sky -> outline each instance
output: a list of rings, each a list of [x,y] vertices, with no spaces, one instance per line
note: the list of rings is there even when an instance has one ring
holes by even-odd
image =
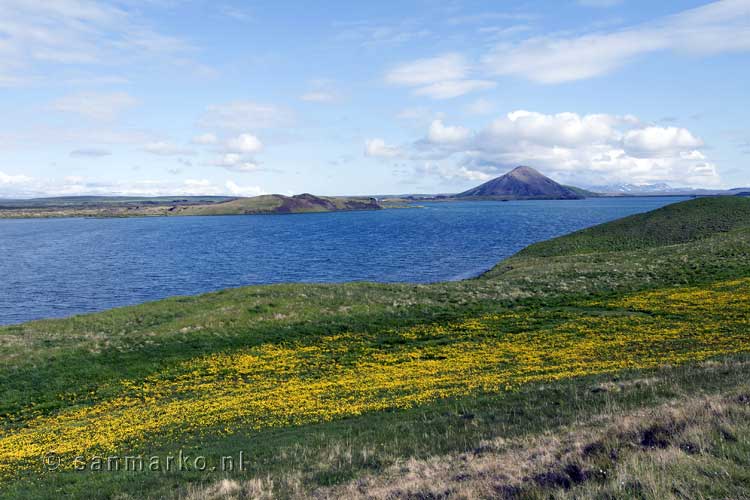
[[[252,196],[266,193],[340,195],[458,192],[502,174],[518,165],[530,165],[560,182],[586,187],[622,183],[719,188],[750,187],[750,0],[692,1],[584,0],[529,1],[411,0],[369,2],[175,0],[0,0],[0,198],[87,194]]]

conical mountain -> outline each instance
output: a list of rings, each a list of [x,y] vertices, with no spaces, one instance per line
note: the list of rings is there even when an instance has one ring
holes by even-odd
[[[513,199],[582,199],[581,195],[572,189],[556,182],[530,167],[524,166],[519,166],[506,174],[460,194],[454,196],[458,198],[490,198]]]

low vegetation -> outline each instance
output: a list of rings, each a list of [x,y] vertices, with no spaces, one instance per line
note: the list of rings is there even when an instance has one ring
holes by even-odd
[[[666,206],[648,213],[634,215],[606,224],[582,230],[566,237],[551,240],[533,245],[520,252],[521,256],[543,257],[587,253],[633,250],[684,243],[714,236],[750,226],[750,205],[745,199],[729,197],[697,198],[689,203],[678,203]]]
[[[475,280],[431,285],[285,285],[236,289],[195,297],[178,298],[63,320],[39,321],[0,329],[0,492],[11,498],[73,497],[181,497],[188,498],[323,497],[409,498],[520,497],[675,497],[700,490],[702,496],[742,497],[750,494],[747,414],[750,337],[750,216],[750,199],[724,198],[688,202],[535,245]],[[75,471],[74,457],[161,455],[179,450],[206,456],[210,464],[244,449],[249,461],[247,471],[198,472]],[[59,469],[45,473],[42,458],[51,451],[61,460]],[[634,246],[626,240],[635,225],[644,227],[644,238]]]
[[[360,210],[377,210],[383,208],[377,200],[364,197],[320,197],[309,194],[303,194],[294,196],[274,195],[265,195],[247,198],[205,197],[167,198],[87,197],[57,198],[33,200],[9,200],[4,203],[0,200],[0,218],[48,218],[71,217],[136,217],[159,216],[193,216],[303,213]]]

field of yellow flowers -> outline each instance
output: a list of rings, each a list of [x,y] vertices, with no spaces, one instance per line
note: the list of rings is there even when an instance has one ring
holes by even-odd
[[[674,365],[750,350],[750,278],[699,286],[670,288],[640,292],[608,299],[585,300],[554,308],[522,307],[441,324],[425,324],[377,333],[355,331],[274,342],[198,356],[146,377],[124,381],[117,395],[91,404],[74,404],[52,414],[40,412],[21,421],[4,422],[0,436],[0,476],[7,480],[20,473],[40,469],[40,458],[51,451],[62,457],[108,455],[207,434],[231,435],[239,429],[262,429],[330,421],[381,410],[409,408],[447,397],[516,390],[526,384],[629,369]]]

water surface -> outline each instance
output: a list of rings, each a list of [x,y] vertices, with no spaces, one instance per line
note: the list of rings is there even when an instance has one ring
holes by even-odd
[[[189,295],[235,286],[289,282],[337,282],[362,280],[384,282],[430,282],[461,279],[477,275],[531,243],[568,233],[582,228],[676,202],[680,198],[609,198],[565,201],[460,202],[424,204],[426,208],[272,216],[237,216],[107,219],[48,219],[0,220],[0,325],[90,312],[177,295]]]

